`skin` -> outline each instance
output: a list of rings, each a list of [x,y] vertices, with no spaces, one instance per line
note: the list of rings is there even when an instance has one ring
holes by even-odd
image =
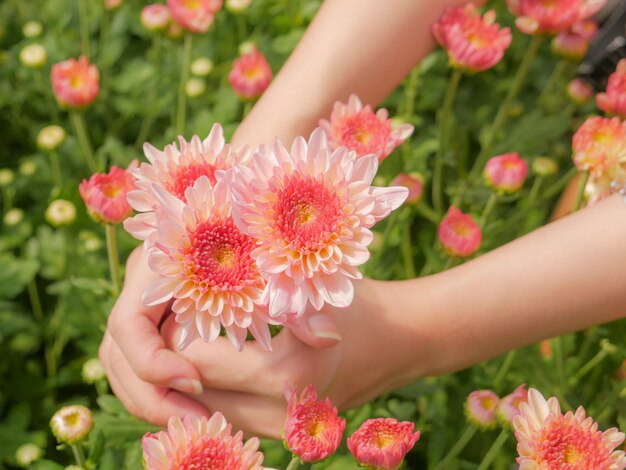
[[[626,251],[621,248],[626,235],[626,207],[618,195],[589,208],[551,224],[475,260],[440,274],[408,281],[383,282],[366,279],[357,283],[354,303],[346,309],[327,308],[282,331],[273,341],[274,352],[268,353],[251,343],[239,354],[223,337],[209,345],[197,340],[184,351],[175,351],[179,328],[169,315],[158,332],[169,305],[145,308],[141,303],[141,295],[155,275],[149,270],[143,248],[138,248],[128,260],[125,286],[112,312],[99,353],[114,392],[134,415],[156,424],[164,424],[171,415],[223,413],[235,427],[254,434],[279,437],[285,416],[284,384],[287,380],[300,389],[313,382],[322,396],[328,395],[340,409],[349,408],[420,377],[454,371],[534,341],[621,318],[626,310],[626,299],[620,274],[626,260]],[[365,103],[376,104],[393,89],[434,45],[428,27],[416,27],[415,17],[425,26],[439,18],[444,6],[461,2],[394,0],[393,8],[378,9],[378,0],[327,0],[290,59],[233,136],[233,145],[271,143],[277,134],[286,145],[297,135],[308,135],[320,117],[327,116],[336,100],[344,100],[355,91]]]

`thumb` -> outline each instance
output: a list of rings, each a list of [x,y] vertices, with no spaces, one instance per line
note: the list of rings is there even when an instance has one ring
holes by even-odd
[[[314,312],[288,322],[286,326],[292,334],[305,344],[315,348],[327,348],[337,345],[341,338],[333,317],[329,313]]]

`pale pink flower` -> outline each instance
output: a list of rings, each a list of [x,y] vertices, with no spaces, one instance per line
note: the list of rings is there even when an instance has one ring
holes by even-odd
[[[574,165],[581,171],[589,171],[592,176],[597,177],[608,174],[626,160],[626,124],[616,117],[610,118],[595,116],[587,119],[575,133],[572,140]]]
[[[471,392],[468,396],[465,403],[465,415],[469,422],[482,429],[493,429],[496,425],[496,413],[499,403],[499,398],[492,390],[477,390]]]
[[[520,158],[518,152],[513,152],[489,158],[484,169],[483,175],[488,186],[498,192],[505,193],[514,193],[520,190],[523,186],[528,173],[528,165],[526,161]]]
[[[422,175],[415,172],[409,173],[400,173],[390,182],[391,186],[404,186],[409,190],[406,202],[410,204],[418,204],[421,199],[424,187],[424,179]]]
[[[232,435],[232,427],[221,413],[216,412],[209,419],[192,415],[187,415],[182,419],[176,416],[171,417],[168,422],[167,430],[154,433],[147,433],[142,439],[143,454],[146,470],[189,470],[193,469],[204,470],[263,470],[263,455],[258,449],[260,442],[258,438],[254,437],[244,442],[242,431]]]
[[[583,406],[579,407],[575,413],[569,412],[563,415],[558,401],[554,396],[547,401],[540,392],[531,388],[528,393],[528,402],[520,404],[520,413],[513,421],[519,456],[517,460],[521,470],[542,470],[557,469],[580,470],[623,470],[626,466],[626,458],[623,451],[614,451],[624,440],[624,434],[614,427],[604,432],[598,430],[598,426],[591,417],[587,417]]]
[[[142,10],[140,17],[141,23],[148,31],[163,31],[169,26],[171,19],[170,11],[167,5],[158,3],[146,5]]]
[[[127,196],[129,192],[135,189],[135,180],[130,171],[137,167],[137,162],[133,161],[126,170],[113,165],[108,173],[96,173],[91,176],[89,180],[83,180],[79,186],[79,192],[86,205],[89,214],[96,222],[112,224],[120,223],[126,219],[132,212],[132,208],[127,201]]]
[[[205,33],[214,22],[215,15],[222,7],[223,0],[168,0],[167,3],[169,7],[172,19],[186,30],[196,33]]]
[[[158,210],[159,204],[152,189],[157,185],[185,203],[185,192],[202,176],[207,176],[212,184],[216,183],[219,175],[247,157],[248,148],[242,148],[240,152],[234,153],[229,145],[225,143],[222,126],[215,124],[206,139],[202,140],[195,135],[189,143],[179,136],[179,147],[174,143],[166,146],[162,152],[148,143],[144,144],[144,151],[149,163],[142,163],[138,169],[131,171],[136,179],[137,190],[128,193],[129,204],[140,213],[124,222],[124,226],[127,231],[140,240],[146,240],[148,245],[151,244],[150,237],[155,235],[155,210]]]
[[[400,124],[396,125],[389,119],[387,109],[381,108],[375,114],[369,105],[363,106],[359,98],[355,95],[350,95],[347,105],[336,101],[330,117],[330,121],[323,119],[319,121],[319,125],[327,134],[331,149],[336,149],[340,147],[345,147],[361,156],[369,154],[375,154],[381,162],[397,147],[403,143],[413,133],[414,127],[409,124]]]
[[[467,257],[472,255],[479,249],[482,239],[482,234],[480,229],[469,214],[464,213],[455,207],[451,206],[438,228],[438,238],[445,252],[451,256],[460,257]]]
[[[287,417],[284,433],[284,439],[287,449],[305,462],[312,463],[324,460],[334,453],[340,445],[346,424],[345,419],[338,416],[337,408],[333,406],[329,398],[323,400],[319,399],[313,384],[306,387],[299,396],[294,388],[288,385],[284,391],[288,402]]]
[[[525,384],[522,384],[508,395],[499,400],[497,415],[501,422],[508,426],[512,426],[514,417],[520,414],[520,407],[521,403],[526,403],[528,400],[528,391]]]
[[[438,43],[447,50],[451,66],[472,72],[482,71],[491,68],[500,62],[511,43],[512,39],[510,28],[500,28],[499,24],[495,23],[496,14],[494,10],[487,11],[482,17],[474,4],[470,3],[463,6],[455,7],[447,7],[438,22],[432,24],[432,31]]]
[[[576,24],[588,18],[598,11],[606,4],[608,0],[507,0],[507,4],[511,12],[517,17],[515,23],[519,30],[526,34],[555,34],[570,29]]]
[[[81,442],[85,440],[93,427],[93,419],[92,412],[86,407],[82,405],[69,405],[61,408],[53,415],[50,421],[50,426],[53,434],[56,438],[58,442],[73,445]]]
[[[51,69],[51,77],[52,85],[55,97],[61,107],[73,109],[80,109],[88,106],[97,98],[99,91],[99,72],[96,65],[89,63],[88,59],[84,56],[80,56],[79,60],[71,59],[53,65]]]
[[[607,87],[605,93],[598,93],[596,96],[596,102],[599,108],[609,114],[626,117],[626,58],[619,61],[614,73],[609,76]]]
[[[370,228],[378,221],[387,216],[406,199],[409,190],[399,187],[372,187],[371,183],[377,170],[378,161],[375,155],[359,157],[344,147],[331,152],[324,132],[317,128],[308,142],[298,136],[289,152],[277,139],[273,147],[262,147],[245,166],[236,166],[233,181],[233,215],[238,227],[256,239],[257,246],[253,254],[260,271],[266,275],[270,315],[296,314],[301,317],[309,301],[317,311],[326,303],[339,307],[346,307],[352,302],[354,291],[352,280],[362,278],[358,267],[369,258],[368,246],[373,238]]]
[[[174,299],[171,307],[183,329],[179,344],[181,350],[198,337],[208,342],[216,340],[223,326],[229,340],[238,350],[242,350],[249,330],[265,349],[270,350],[270,336],[264,307],[263,292],[265,283],[251,255],[256,243],[252,237],[240,231],[235,225],[231,216],[229,181],[223,178],[213,187],[207,176],[202,176],[185,193],[185,202],[169,193],[162,187],[154,185],[154,193],[162,207],[156,213],[156,227],[158,239],[149,251],[149,266],[161,276],[149,285],[143,296],[143,305],[152,306]]]
[[[242,98],[248,100],[258,98],[268,87],[272,79],[272,72],[268,62],[264,54],[255,47],[252,50],[235,59],[228,77],[229,82],[235,92]]]
[[[420,431],[414,432],[414,423],[405,421],[399,422],[393,418],[376,418],[365,421],[354,434],[347,439],[347,445],[350,451],[360,465],[379,470],[394,470],[398,468],[406,455],[414,446],[420,436]]]
[[[585,81],[579,78],[576,78],[567,83],[567,93],[570,99],[576,104],[581,105],[587,103],[593,96],[594,91],[592,87]]]
[[[104,0],[104,5],[107,10],[114,10],[121,6],[123,2],[123,0]]]

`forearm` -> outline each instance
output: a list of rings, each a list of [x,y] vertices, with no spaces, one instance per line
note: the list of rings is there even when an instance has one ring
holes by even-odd
[[[614,196],[597,205],[553,223],[464,265],[429,278],[406,282],[405,292],[424,292],[425,303],[420,301],[420,308],[427,308],[417,318],[426,323],[413,325],[416,330],[426,328],[436,336],[432,361],[422,373],[435,374],[457,370],[515,348],[549,337],[575,331],[621,318],[626,314],[626,283],[623,274],[626,263],[626,207],[620,196]],[[406,300],[405,321],[412,316],[410,300]]]
[[[288,145],[297,135],[308,135],[317,125],[319,119],[328,115],[335,100],[346,100],[351,93],[355,93],[366,103],[375,105],[391,92],[409,72],[434,46],[430,26],[448,5],[463,3],[463,0],[326,0],[300,42],[271,85],[239,127],[233,138],[234,145],[271,143],[277,135]]]

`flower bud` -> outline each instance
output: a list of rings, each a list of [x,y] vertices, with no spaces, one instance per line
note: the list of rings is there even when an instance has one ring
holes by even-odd
[[[22,467],[27,468],[33,463],[40,459],[43,455],[43,449],[36,445],[32,443],[28,443],[23,445],[22,445],[16,450],[15,459],[17,464]]]
[[[107,223],[111,224],[120,223],[124,220],[132,213],[132,209],[127,200],[127,193],[135,188],[135,179],[128,170],[122,169],[114,165],[108,173],[96,173],[91,176],[89,180],[83,180],[79,186],[79,191],[82,198],[86,205],[89,214],[92,219],[99,223]],[[134,160],[128,168],[133,168],[137,166],[137,162]]]
[[[168,0],[167,4],[169,6],[172,19],[185,29],[192,32],[202,34],[206,32],[213,23],[215,15],[222,5],[222,0],[195,0],[192,2],[185,0]]]
[[[15,226],[19,224],[23,221],[24,217],[24,211],[18,208],[13,208],[6,212],[3,217],[3,221],[5,225],[10,226]]]
[[[249,40],[241,43],[238,47],[238,51],[239,55],[244,55],[251,54],[257,51],[257,47],[254,41]]]
[[[86,439],[93,426],[93,419],[91,411],[86,407],[82,405],[70,405],[62,408],[53,415],[50,422],[50,426],[53,434],[59,443],[64,443],[72,445],[79,443]]]
[[[164,31],[171,24],[171,15],[167,5],[157,3],[145,6],[142,11],[140,17],[141,24],[148,30],[153,32],[160,31]]]
[[[31,160],[27,160],[20,163],[19,167],[19,171],[22,175],[27,176],[31,176],[36,173],[37,169],[37,163]]]
[[[78,60],[70,59],[53,65],[51,71],[51,79],[55,97],[60,106],[64,108],[75,109],[81,109],[87,107],[95,100],[99,93],[99,72],[95,64],[90,64],[88,60],[85,56],[81,56]]]
[[[6,168],[2,169],[0,169],[0,187],[6,187],[12,184],[15,178],[15,174],[14,174],[13,170]]]
[[[118,8],[122,5],[123,1],[124,0],[104,0],[104,8],[110,11],[114,10]]]
[[[185,87],[185,92],[188,97],[192,98],[196,98],[203,95],[206,91],[206,87],[205,83],[202,79],[196,78],[191,78],[186,82]]]
[[[482,234],[480,229],[469,214],[464,213],[452,205],[438,227],[438,238],[445,252],[451,256],[460,257],[468,257],[475,253],[479,248],[482,240]]]
[[[467,398],[465,405],[465,412],[467,420],[474,425],[482,429],[493,429],[496,425],[496,413],[499,403],[499,398],[492,390],[478,390],[470,393]]]
[[[416,172],[410,173],[401,173],[392,180],[390,184],[392,186],[406,186],[409,190],[409,194],[406,200],[407,203],[412,204],[418,204],[421,199],[423,191],[423,185],[424,179],[422,175]]]
[[[488,186],[494,190],[501,193],[514,193],[520,190],[524,184],[528,173],[528,166],[525,160],[521,159],[517,152],[491,157],[483,170],[483,175]]]
[[[209,75],[213,69],[214,65],[210,59],[206,58],[199,58],[192,62],[190,70],[192,74],[200,77],[204,77]]]
[[[102,364],[98,358],[93,358],[86,361],[83,365],[81,374],[84,382],[88,384],[93,384],[107,378],[104,370]]]
[[[89,231],[80,231],[79,234],[79,239],[83,245],[83,248],[88,252],[96,252],[100,250],[103,246],[103,241],[98,235],[93,232]]]
[[[247,9],[252,2],[252,0],[226,0],[226,9],[232,13],[241,13]]]
[[[42,45],[38,44],[30,44],[22,49],[19,54],[19,59],[22,64],[27,67],[32,68],[41,68],[46,64],[47,60],[47,54],[46,50]]]
[[[40,130],[36,138],[37,145],[41,150],[48,151],[53,151],[57,149],[65,140],[66,136],[66,132],[62,127],[55,125],[50,125]]]
[[[501,423],[512,429],[513,418],[521,413],[519,409],[521,403],[524,403],[528,401],[528,392],[524,383],[522,384],[511,393],[500,400],[498,405],[497,416]]]
[[[545,177],[550,176],[554,174],[558,171],[558,167],[557,163],[548,157],[536,157],[532,163],[532,169],[533,173],[539,176]]]
[[[22,30],[22,34],[27,38],[34,38],[38,37],[42,34],[43,30],[43,26],[40,22],[34,21],[29,21],[23,25]]]
[[[50,204],[46,210],[44,217],[49,224],[55,227],[72,224],[76,218],[76,209],[73,203],[67,200],[62,199],[58,199],[50,203]]]
[[[577,78],[568,82],[567,87],[567,93],[569,98],[576,104],[580,105],[584,104],[590,100],[593,96],[594,91],[592,87],[585,81],[581,79]]]

